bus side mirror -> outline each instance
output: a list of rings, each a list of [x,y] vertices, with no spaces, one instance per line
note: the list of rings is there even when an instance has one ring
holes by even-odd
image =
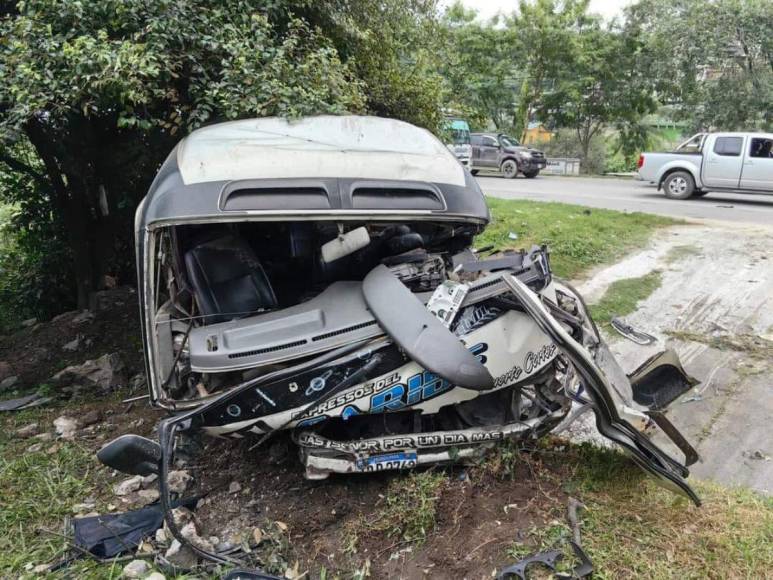
[[[159,473],[162,453],[160,445],[156,442],[141,436],[132,434],[127,434],[119,437],[103,446],[97,453],[97,457],[102,464],[127,474],[146,476]]]

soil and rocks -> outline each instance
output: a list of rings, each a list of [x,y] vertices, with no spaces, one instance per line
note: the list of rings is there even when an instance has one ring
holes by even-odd
[[[32,321],[13,334],[0,337],[0,397],[9,399],[13,393],[33,391],[42,387],[56,391],[64,396],[87,394],[94,388],[104,392],[130,384],[134,377],[144,371],[142,347],[139,332],[139,316],[136,291],[130,286],[99,292],[98,309],[94,311],[73,311],[64,313],[47,322]]]

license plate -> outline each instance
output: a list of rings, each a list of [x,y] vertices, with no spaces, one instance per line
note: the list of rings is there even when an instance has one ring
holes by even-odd
[[[378,471],[406,469],[415,467],[417,463],[417,452],[396,452],[386,454],[372,455],[364,458],[358,459],[356,463],[358,470],[367,472]]]

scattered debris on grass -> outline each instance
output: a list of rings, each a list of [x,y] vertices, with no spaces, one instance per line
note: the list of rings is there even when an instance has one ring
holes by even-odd
[[[773,505],[770,500],[743,490],[698,483],[705,507],[696,509],[641,477],[634,466],[618,454],[552,441],[526,453],[509,444],[500,445],[484,465],[463,470],[447,469],[359,478],[343,477],[321,482],[298,482],[301,468],[288,450],[275,452],[276,461],[257,461],[245,446],[214,445],[193,464],[185,466],[179,482],[189,494],[221,487],[219,496],[195,511],[206,516],[195,527],[197,536],[221,550],[247,550],[264,569],[278,575],[306,575],[310,578],[358,578],[421,577],[444,573],[457,578],[487,576],[506,559],[568,543],[574,531],[564,520],[567,497],[576,497],[589,508],[582,512],[583,541],[601,577],[710,577],[720,570],[729,577],[764,577],[773,567],[768,540],[773,529]],[[41,528],[60,530],[64,518],[124,509],[111,490],[123,478],[98,464],[93,453],[105,438],[131,430],[149,433],[157,419],[141,401],[130,407],[119,401],[136,393],[124,388],[95,403],[76,399],[0,417],[0,577],[31,577],[43,574],[64,550],[59,538],[34,531]],[[21,377],[19,384],[36,385],[64,368],[118,349],[87,342],[112,317],[120,322],[122,336],[108,339],[124,343],[122,354],[139,389],[142,385],[136,338],[125,339],[131,323],[107,309],[87,318],[76,312],[55,323],[66,329],[35,321],[24,331],[28,346],[46,349],[38,372],[32,357],[5,369]],[[68,577],[116,578],[129,561],[101,564],[84,560],[71,563],[65,572]],[[770,355],[770,344],[733,337],[720,345],[747,353],[757,361]],[[53,441],[53,420],[60,416],[77,418],[73,438]],[[523,245],[541,215],[518,214],[518,223],[503,232],[516,231]],[[580,252],[586,265],[605,259],[592,246],[567,242],[566,249]],[[151,543],[163,556],[173,546],[162,527]],[[43,432],[22,438],[17,431],[36,422]],[[11,339],[3,339],[3,359],[12,360]],[[751,448],[749,460],[768,461],[764,452]],[[553,254],[564,275],[572,275],[567,262]],[[60,349],[81,335],[77,351]],[[101,418],[88,426],[87,414],[97,410]],[[228,495],[229,482],[239,482],[240,489]],[[561,227],[549,235],[562,237],[569,231]],[[134,316],[134,295],[125,309]],[[355,540],[347,553],[342,538]],[[583,223],[579,212],[569,225]],[[149,578],[164,578],[155,570]],[[144,481],[131,494],[143,491]],[[607,229],[602,235],[619,235]],[[203,474],[217,470],[217,477]]]

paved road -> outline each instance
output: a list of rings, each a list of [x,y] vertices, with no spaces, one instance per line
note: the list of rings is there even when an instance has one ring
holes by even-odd
[[[631,179],[540,176],[534,179],[518,178],[510,180],[497,176],[479,176],[478,181],[485,194],[497,197],[555,201],[623,211],[638,211],[675,217],[720,220],[767,225],[773,225],[773,195],[710,193],[706,196],[682,201],[668,199],[652,185]]]

